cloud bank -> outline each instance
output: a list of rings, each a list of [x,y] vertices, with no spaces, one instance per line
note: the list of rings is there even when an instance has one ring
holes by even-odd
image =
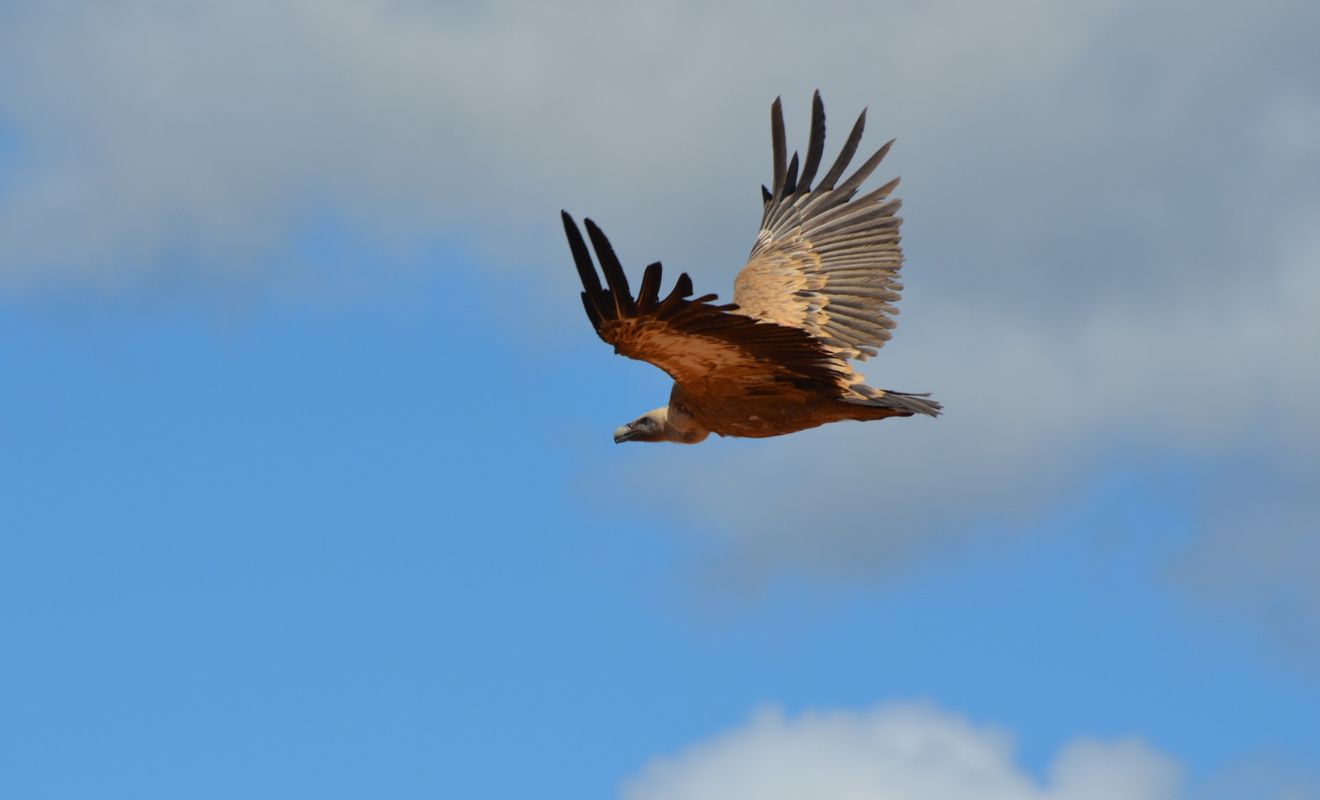
[[[924,245],[928,281],[1073,306],[1075,290],[1120,292],[1122,281],[1139,276],[1153,288],[1186,271],[1150,266],[1143,249],[1198,253],[1217,250],[1219,214],[1250,224],[1257,210],[1230,194],[1224,180],[1289,181],[1283,171],[1315,158],[1316,99],[1300,63],[1310,52],[1303,22],[1317,13],[1306,3],[1284,2],[1264,16],[1228,4],[1170,3],[1155,10],[1130,0],[1059,5],[1019,0],[992,9],[976,3],[893,7],[844,1],[805,16],[786,3],[674,4],[662,8],[581,0],[549,8],[517,2],[471,4],[389,0],[205,1],[178,8],[133,0],[121,4],[9,2],[0,15],[0,119],[15,138],[20,167],[2,194],[0,273],[9,284],[46,280],[124,281],[175,268],[181,254],[219,270],[249,267],[313,214],[332,213],[379,236],[466,235],[495,252],[518,260],[561,248],[553,211],[565,205],[602,216],[628,250],[702,269],[716,287],[727,281],[750,245],[768,160],[766,106],[782,93],[801,133],[812,88],[823,88],[836,132],[867,104],[876,141],[899,136],[892,167],[905,175],[911,238]],[[1079,253],[1078,237],[1105,230]],[[1281,155],[1262,164],[1264,147]]]
[[[874,385],[935,394],[949,409],[944,419],[836,427],[769,443],[725,443],[692,453],[652,452],[611,474],[610,481],[662,481],[684,521],[718,529],[744,569],[876,576],[985,528],[1013,528],[1093,476],[1098,462],[1138,472],[1149,459],[1214,463],[1201,509],[1209,533],[1188,557],[1185,584],[1208,596],[1249,597],[1258,584],[1320,585],[1320,574],[1291,545],[1320,513],[1320,487],[1308,461],[1318,442],[1320,292],[1320,107],[1314,39],[1320,8],[1308,0],[1278,1],[1267,15],[1237,3],[1103,1],[906,4],[833,2],[807,13],[789,3],[431,3],[418,0],[213,0],[172,7],[144,0],[48,4],[21,0],[0,6],[0,296],[16,299],[44,286],[121,291],[172,279],[269,281],[301,233],[326,217],[381,242],[458,237],[529,289],[571,298],[573,278],[556,225],[561,206],[599,218],[631,265],[661,258],[724,295],[751,242],[768,167],[767,103],[783,94],[794,138],[804,136],[811,89],[823,89],[834,141],[859,107],[871,106],[869,141],[900,140],[879,176],[903,175],[908,294],[896,338],[867,369]],[[538,336],[590,336],[573,303],[558,317],[536,320]],[[1312,592],[1279,594],[1318,613]]]

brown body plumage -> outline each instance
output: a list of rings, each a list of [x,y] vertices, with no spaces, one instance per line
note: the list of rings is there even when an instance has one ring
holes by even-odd
[[[762,187],[764,207],[761,229],[748,261],[735,281],[734,304],[715,305],[715,294],[693,298],[692,281],[683,273],[668,296],[660,298],[661,264],[648,265],[635,297],[607,238],[591,220],[584,221],[606,282],[602,285],[581,232],[566,211],[562,220],[582,282],[584,307],[599,336],[619,354],[656,364],[675,380],[669,403],[616,430],[615,440],[699,442],[711,432],[726,436],[769,437],[843,420],[875,420],[893,416],[938,415],[941,405],[925,396],[870,388],[847,361],[870,358],[889,339],[901,287],[896,278],[902,263],[897,199],[890,197],[897,179],[857,199],[853,197],[893,144],[888,142],[847,179],[839,182],[860,141],[865,119],[863,111],[833,166],[813,189],[824,146],[825,120],[819,93],[813,99],[812,130],[800,177],[797,153],[787,160],[780,100],[772,104],[773,188]]]

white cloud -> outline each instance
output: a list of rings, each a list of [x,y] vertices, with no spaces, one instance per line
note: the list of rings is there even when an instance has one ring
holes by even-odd
[[[760,711],[744,726],[688,748],[677,756],[655,759],[625,785],[621,796],[628,800],[795,800],[812,797],[836,800],[920,800],[927,798],[957,798],[964,800],[1170,800],[1182,796],[1179,764],[1135,738],[1109,742],[1082,738],[1065,745],[1054,759],[1043,782],[1035,779],[1015,761],[1012,741],[1006,733],[924,705],[890,705],[863,712],[809,712],[791,719],[774,709]]]

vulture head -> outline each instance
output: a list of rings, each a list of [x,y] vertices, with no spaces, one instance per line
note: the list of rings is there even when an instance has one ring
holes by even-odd
[[[631,441],[656,442],[673,442],[687,444],[693,444],[703,441],[710,433],[689,417],[671,416],[669,407],[661,407],[648,412],[635,420],[616,429],[614,433],[614,442],[619,443]]]

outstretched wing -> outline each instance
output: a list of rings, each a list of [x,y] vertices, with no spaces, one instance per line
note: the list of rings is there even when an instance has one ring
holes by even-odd
[[[807,156],[798,177],[798,154],[787,161],[781,100],[772,104],[773,189],[762,187],[764,212],[760,231],[748,261],[736,279],[734,301],[742,314],[787,326],[798,327],[823,340],[842,357],[865,360],[890,338],[902,286],[897,279],[902,260],[897,212],[901,201],[888,197],[898,183],[897,179],[853,200],[861,184],[871,175],[894,142],[887,142],[850,177],[837,184],[859,146],[867,112],[861,113],[833,166],[813,189],[811,184],[820,165],[825,135],[825,116],[820,94],[815,92]]]
[[[607,282],[603,287],[582,235],[571,217],[563,212],[564,229],[584,288],[582,298],[586,312],[601,339],[614,346],[617,353],[656,365],[689,390],[717,393],[796,389],[838,388],[840,377],[848,372],[845,364],[803,330],[757,320],[731,311],[732,305],[713,305],[716,295],[710,294],[692,299],[693,285],[686,273],[681,274],[668,296],[660,300],[661,264],[652,262],[646,269],[636,297],[631,294],[624,271],[607,238],[589,218],[584,223]]]

